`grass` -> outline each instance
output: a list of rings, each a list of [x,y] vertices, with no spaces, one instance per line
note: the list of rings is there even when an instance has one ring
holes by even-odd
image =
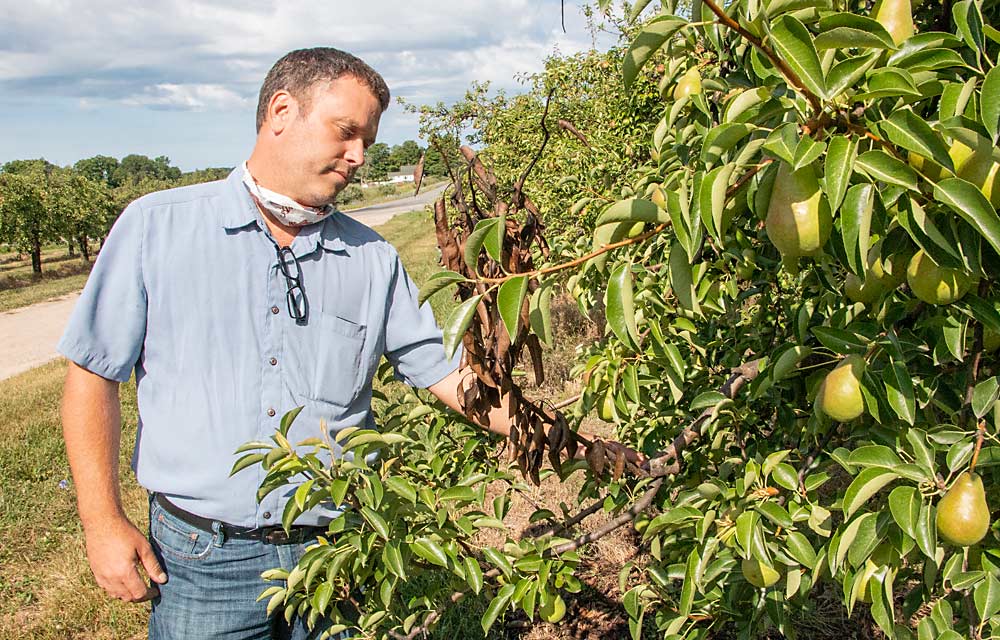
[[[30,256],[11,253],[0,254],[0,313],[59,297],[80,290],[87,279],[92,263],[84,263],[79,255],[69,256],[65,246],[57,245],[46,247],[42,253],[42,275],[34,274],[31,269]],[[92,248],[92,258],[97,248],[96,243]]]

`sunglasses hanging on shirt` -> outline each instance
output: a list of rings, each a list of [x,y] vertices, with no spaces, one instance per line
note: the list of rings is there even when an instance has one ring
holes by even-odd
[[[295,320],[297,325],[307,325],[309,306],[302,282],[300,266],[296,257],[289,247],[282,247],[277,249],[278,263],[279,268],[284,276],[287,284],[286,301],[289,314]]]

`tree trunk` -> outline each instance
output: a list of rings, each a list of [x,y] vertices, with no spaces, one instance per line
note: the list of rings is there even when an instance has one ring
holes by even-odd
[[[41,245],[40,236],[36,234],[32,239],[31,258],[33,273],[40,275],[42,273],[41,252]]]
[[[88,239],[86,235],[80,235],[77,240],[79,246],[81,250],[81,258],[83,263],[86,264],[90,262],[90,255],[88,243]]]
[[[73,237],[67,238],[68,250],[68,255],[73,258],[76,254]]]

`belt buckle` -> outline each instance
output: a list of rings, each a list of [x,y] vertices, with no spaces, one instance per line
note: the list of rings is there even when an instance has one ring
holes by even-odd
[[[273,527],[275,528],[270,528],[263,533],[262,540],[266,543],[276,545],[292,544],[297,542],[296,537],[297,532],[293,530],[291,534],[286,533],[282,527]]]

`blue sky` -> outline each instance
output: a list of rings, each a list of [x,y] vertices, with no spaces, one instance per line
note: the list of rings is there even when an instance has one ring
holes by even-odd
[[[455,101],[475,79],[515,93],[520,87],[515,75],[539,70],[546,55],[587,50],[593,43],[578,1],[566,0],[566,34],[561,29],[559,0],[438,0],[387,1],[153,0],[134,4],[97,0],[0,0],[0,131],[0,161],[42,157],[61,166],[98,154],[120,157],[132,153],[166,157],[183,169],[236,165],[248,155],[254,140],[254,115],[259,84],[275,59],[291,49],[312,46],[334,46],[359,55],[383,74],[395,96],[420,105]],[[395,103],[383,117],[379,140],[391,144],[417,138],[417,120]]]

